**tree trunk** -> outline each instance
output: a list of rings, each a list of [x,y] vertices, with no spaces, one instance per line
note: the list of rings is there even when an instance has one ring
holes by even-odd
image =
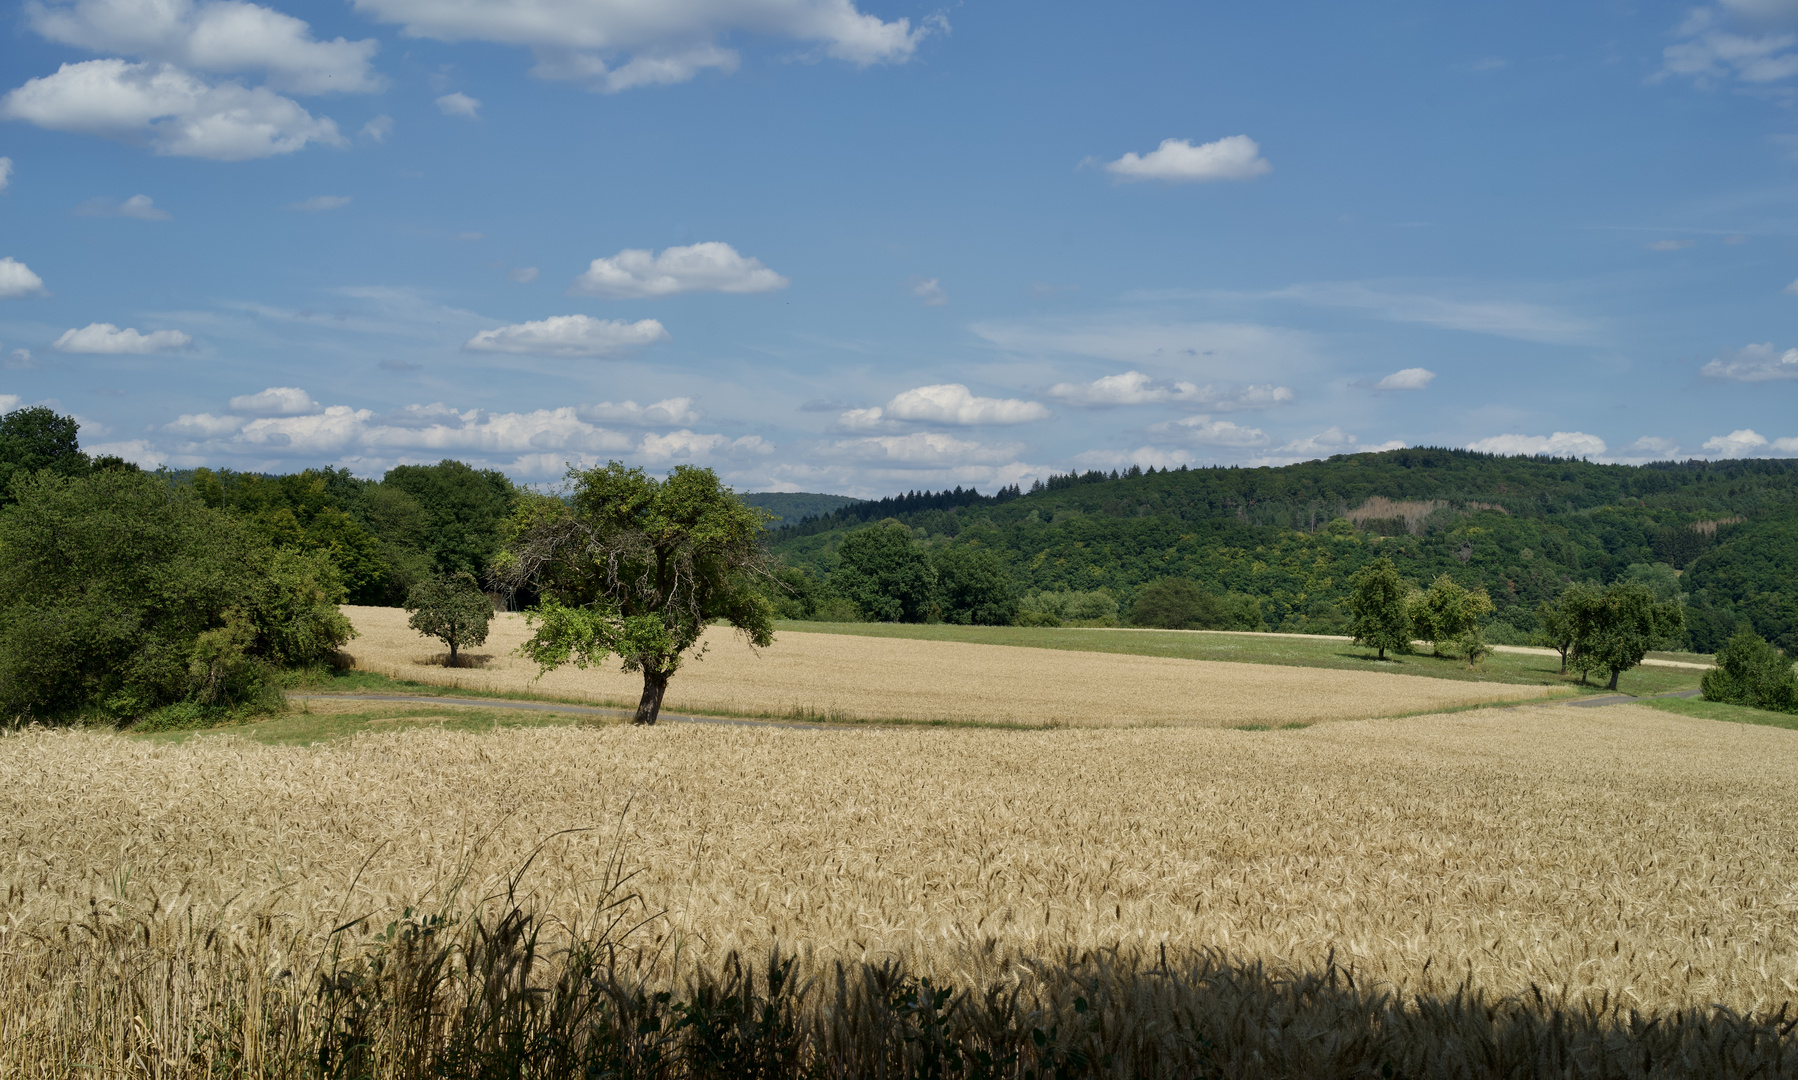
[[[643,672],[644,678],[644,687],[640,701],[632,723],[652,725],[656,723],[670,676],[668,674],[645,667]]]
[[[1612,668],[1610,682],[1609,680],[1608,689],[1614,691],[1618,690],[1618,681],[1621,671],[1619,668]]]
[[[452,668],[457,667],[457,659],[458,649],[456,641],[452,639],[449,643],[449,657],[448,666]]]
[[[1385,653],[1386,651],[1384,646],[1380,646],[1378,649],[1378,660],[1383,661],[1386,659]]]
[[[1563,648],[1559,650],[1561,659],[1560,675],[1564,676],[1567,671],[1567,661],[1568,649]]]

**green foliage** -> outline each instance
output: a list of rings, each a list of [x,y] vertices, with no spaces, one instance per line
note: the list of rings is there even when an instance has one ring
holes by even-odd
[[[1582,590],[1562,599],[1572,626],[1572,645],[1567,664],[1582,673],[1597,671],[1610,673],[1609,688],[1616,690],[1619,674],[1638,665],[1649,650],[1667,647],[1684,629],[1683,611],[1678,603],[1657,601],[1647,586],[1634,583],[1616,583],[1602,590]]]
[[[1663,563],[1636,563],[1628,566],[1617,580],[1624,582],[1639,584],[1649,589],[1658,602],[1677,602],[1681,600],[1684,592],[1678,572],[1670,565]]]
[[[1410,591],[1390,559],[1381,557],[1351,577],[1348,601],[1351,618],[1350,631],[1356,643],[1377,649],[1379,658],[1383,660],[1388,650],[1403,652],[1410,650],[1412,629],[1408,595]]]
[[[1710,701],[1731,703],[1775,712],[1798,713],[1798,679],[1789,656],[1751,631],[1742,631],[1734,636],[1716,655],[1716,667],[1705,673],[1702,682],[1704,698]]]
[[[104,470],[76,478],[46,471],[14,479],[15,503],[0,512],[0,712],[52,716],[93,710],[128,718],[183,700],[212,707],[262,696],[272,668],[324,663],[355,633],[337,609],[343,586],[324,558],[275,548],[237,517],[206,507],[191,491],[135,471]]]
[[[494,615],[492,603],[472,575],[463,572],[429,577],[415,584],[409,592],[404,606],[411,614],[407,625],[420,633],[441,640],[449,647],[448,666],[456,666],[459,651],[463,646],[484,644]]]
[[[433,466],[401,465],[386,472],[381,486],[394,488],[413,498],[420,510],[416,527],[422,534],[422,548],[431,558],[436,574],[465,572],[482,577],[502,545],[502,527],[520,493],[508,479],[496,470],[476,470],[463,463],[447,459]]]
[[[1445,574],[1437,579],[1428,590],[1411,596],[1408,601],[1412,637],[1430,641],[1435,652],[1443,653],[1452,647],[1473,661],[1486,650],[1481,633],[1481,621],[1492,613],[1494,606],[1483,588],[1468,590]]]
[[[1020,600],[1020,625],[1047,625],[1058,626],[1067,623],[1079,623],[1091,625],[1116,625],[1119,609],[1118,601],[1110,592],[1102,589],[1084,591],[1062,590],[1038,590],[1027,593]],[[1047,623],[1040,618],[1026,623],[1025,618],[1032,615],[1054,620]]]
[[[743,504],[768,511],[774,521],[792,523],[829,513],[858,503],[862,500],[847,496],[813,493],[762,492],[738,495]]]
[[[1720,542],[1716,550],[1695,561],[1682,579],[1695,601],[1708,607],[1718,607],[1747,622],[1754,631],[1791,654],[1798,653],[1798,515],[1787,515],[1719,530]]]
[[[884,523],[846,535],[837,551],[839,566],[830,579],[835,591],[855,604],[867,619],[885,622],[923,622],[933,612],[936,598],[936,570],[924,549],[913,540],[910,529],[896,523]]]
[[[1260,630],[1264,628],[1259,604],[1253,597],[1237,594],[1218,596],[1205,590],[1195,582],[1185,578],[1169,577],[1151,583],[1143,588],[1130,608],[1129,619],[1133,626],[1173,629],[1238,630]]]
[[[1580,614],[1599,602],[1600,592],[1597,586],[1588,583],[1576,582],[1567,586],[1558,598],[1541,602],[1536,612],[1539,629],[1533,643],[1553,648],[1559,653],[1561,674],[1568,670],[1570,656],[1578,639]]]
[[[722,619],[759,647],[772,643],[774,611],[766,593],[767,568],[759,542],[764,513],[742,504],[711,470],[679,465],[664,481],[612,461],[605,466],[569,472],[573,488],[567,500],[536,496],[521,500],[513,518],[513,541],[494,572],[504,585],[539,589],[544,601],[528,618],[535,632],[520,650],[545,672],[572,662],[582,668],[617,654],[628,672],[642,671],[645,683],[635,722],[654,724],[669,680],[712,622]]]
[[[1018,597],[999,559],[989,550],[965,546],[948,546],[937,550],[934,561],[940,615],[944,622],[965,625],[1011,625],[1016,621],[1019,609]]]
[[[83,475],[90,469],[89,458],[78,449],[79,424],[73,417],[60,415],[48,408],[39,406],[15,410],[0,417],[0,507],[12,501],[11,486],[14,477],[46,469],[63,476]]]

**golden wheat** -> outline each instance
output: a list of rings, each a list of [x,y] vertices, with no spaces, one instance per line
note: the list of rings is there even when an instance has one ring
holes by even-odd
[[[664,707],[675,712],[834,716],[849,719],[951,720],[1028,725],[1110,726],[1152,724],[1226,726],[1313,722],[1422,712],[1473,704],[1541,697],[1555,692],[1546,688],[1334,670],[814,633],[782,634],[771,648],[755,651],[725,629],[709,631],[704,658],[684,664],[671,683]],[[522,615],[496,616],[486,645],[469,651],[480,667],[446,669],[441,645],[407,628],[405,611],[387,608],[345,607],[361,635],[346,647],[358,668],[416,681],[506,692],[531,692],[615,705],[634,705],[641,690],[641,677],[622,673],[616,660],[596,669],[565,668],[537,679],[537,667],[514,654],[528,633]]]
[[[855,959],[901,952],[926,962],[988,939],[1043,956],[1066,946],[1168,942],[1294,965],[1316,964],[1332,951],[1367,976],[1414,991],[1466,981],[1491,991],[1608,992],[1649,1007],[1713,1003],[1761,1009],[1798,997],[1798,832],[1789,810],[1798,770],[1791,732],[1689,719],[1638,708],[1531,707],[1261,733],[1191,729],[1021,731],[548,728],[469,736],[436,730],[373,734],[314,748],[264,746],[221,735],[169,746],[86,732],[32,732],[0,740],[1,952],[56,938],[102,909],[152,925],[217,927],[304,955],[344,921],[375,931],[408,907],[438,905],[464,859],[476,882],[497,880],[552,835],[526,879],[546,910],[572,918],[590,901],[621,816],[638,888],[659,916],[643,932],[695,962],[782,943]]]

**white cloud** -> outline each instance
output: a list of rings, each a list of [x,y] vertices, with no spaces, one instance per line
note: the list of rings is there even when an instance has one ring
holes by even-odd
[[[1576,344],[1591,341],[1598,329],[1592,322],[1537,304],[1510,301],[1468,300],[1438,296],[1390,292],[1357,282],[1327,283],[1298,284],[1272,293],[1260,294],[1262,298],[1291,300],[1315,306],[1361,310],[1392,321],[1422,324],[1536,342]]]
[[[477,99],[460,92],[453,92],[436,98],[435,103],[444,115],[475,119],[482,103]]]
[[[1621,449],[1627,459],[1637,462],[1660,460],[1673,460],[1678,455],[1680,447],[1677,441],[1665,437],[1643,436]]]
[[[10,257],[0,257],[0,299],[13,299],[45,293],[42,279],[25,264]]]
[[[1192,415],[1173,421],[1151,425],[1149,431],[1153,434],[1195,444],[1231,447],[1245,447],[1266,445],[1270,440],[1265,432],[1257,428],[1242,426],[1226,420],[1212,420],[1208,415]]]
[[[507,276],[514,283],[526,284],[536,281],[540,275],[537,267],[520,267],[508,271]]]
[[[1132,151],[1105,165],[1105,170],[1123,181],[1157,180],[1168,183],[1177,183],[1251,179],[1271,171],[1271,164],[1260,156],[1260,149],[1254,140],[1245,135],[1235,135],[1197,146],[1186,140],[1165,139],[1156,150],[1140,156]]]
[[[1254,466],[1291,464],[1302,461],[1319,459],[1339,454],[1377,452],[1401,448],[1407,444],[1401,440],[1393,440],[1371,445],[1362,445],[1355,436],[1335,425],[1313,436],[1292,441],[1276,449],[1266,456],[1252,459],[1247,463]]]
[[[1714,9],[1702,8],[1692,9],[1675,33],[1681,40],[1663,49],[1663,67],[1655,79],[1676,76],[1686,77],[1702,88],[1733,81],[1761,88],[1798,75],[1798,34],[1753,32],[1769,24],[1790,20],[1775,13],[1776,7],[1789,17],[1789,6],[1774,0],[1726,1],[1722,7],[1745,19],[1747,33],[1721,26]]]
[[[391,134],[395,125],[394,119],[390,116],[383,114],[368,120],[358,134],[374,143],[384,143]]]
[[[870,461],[922,467],[941,467],[969,464],[998,464],[1013,460],[1022,448],[1019,444],[988,445],[935,432],[914,432],[906,435],[877,436],[836,442],[832,448],[835,453]]]
[[[699,420],[699,413],[693,409],[694,400],[690,397],[678,397],[660,400],[643,407],[630,400],[619,403],[606,402],[577,406],[577,415],[586,420],[608,421],[636,426],[691,425]]]
[[[1659,252],[1666,252],[1682,250],[1695,246],[1696,241],[1688,238],[1680,239],[1665,239],[1650,242],[1644,245],[1647,250]]]
[[[230,415],[218,416],[207,413],[182,414],[173,422],[164,426],[162,430],[175,434],[204,439],[227,435],[240,429],[246,422],[244,418]]]
[[[624,2],[617,0],[465,0],[451,5],[437,0],[353,0],[358,11],[384,21],[402,24],[408,36],[447,41],[476,40],[531,47],[537,56],[537,76],[579,82],[597,91],[614,92],[637,86],[683,82],[705,69],[734,70],[737,54],[717,44],[719,38],[739,31],[821,44],[828,55],[862,66],[907,61],[927,34],[948,29],[942,16],[928,17],[915,26],[906,17],[885,21],[857,10],[853,0],[690,0],[680,3]]]
[[[1129,371],[1122,374],[1102,377],[1089,383],[1060,383],[1050,387],[1049,394],[1074,404],[1098,408],[1115,406],[1159,404],[1195,404],[1221,411],[1262,409],[1292,402],[1297,396],[1291,388],[1272,384],[1253,384],[1231,388],[1208,385],[1202,386],[1186,381],[1156,380],[1139,371]]]
[[[1798,295],[1798,280],[1794,280],[1783,288],[1782,292],[1789,295]]]
[[[1730,357],[1713,359],[1700,369],[1702,375],[1713,378],[1744,382],[1757,382],[1798,378],[1798,348],[1788,349],[1781,353],[1770,343],[1748,344]]]
[[[102,59],[62,65],[55,74],[32,79],[0,99],[0,118],[23,120],[41,127],[133,141],[147,141],[156,154],[236,161],[296,152],[313,141],[337,146],[345,143],[330,118],[315,118],[296,102],[262,87],[247,88],[232,81],[213,85],[173,65],[152,62],[130,63],[121,59]]]
[[[668,339],[669,335],[659,321],[650,318],[631,323],[618,320],[602,320],[583,315],[567,315],[480,331],[466,342],[463,349],[475,352],[490,352],[571,357],[608,355]]]
[[[1080,469],[1107,469],[1124,468],[1135,465],[1145,469],[1150,468],[1168,469],[1193,464],[1194,458],[1188,452],[1172,448],[1144,446],[1128,452],[1092,450],[1078,454],[1071,460]]]
[[[119,203],[105,198],[90,199],[79,205],[74,212],[84,216],[124,217],[145,220],[169,220],[173,216],[165,210],[156,207],[151,197],[139,193]]]
[[[231,0],[76,0],[72,3],[52,1],[25,5],[31,27],[48,39],[96,52],[127,54],[221,75],[263,71],[269,87],[293,93],[374,92],[385,84],[369,65],[379,46],[375,39],[320,41],[312,37],[308,23],[267,7]]]
[[[303,212],[314,213],[337,209],[349,204],[352,200],[351,196],[319,195],[285,205],[286,209]]]
[[[1751,429],[1738,429],[1727,435],[1712,437],[1702,444],[1704,450],[1714,455],[1727,458],[1747,456],[1755,451],[1764,449],[1770,444],[1768,439]]]
[[[1427,388],[1431,381],[1436,377],[1435,373],[1425,368],[1418,367],[1404,369],[1385,376],[1376,385],[1376,389],[1389,390],[1419,391]]]
[[[270,387],[258,393],[230,398],[229,406],[234,410],[255,414],[291,415],[316,411],[320,407],[305,390],[294,387]]]
[[[6,413],[16,410],[22,406],[23,400],[19,395],[5,394],[0,394],[0,413]]]
[[[1479,452],[1507,456],[1546,456],[1587,458],[1600,457],[1606,453],[1606,445],[1600,437],[1580,432],[1555,432],[1547,437],[1518,434],[1505,434],[1484,438],[1468,444],[1468,449]]]
[[[84,446],[85,451],[94,456],[115,456],[131,462],[145,469],[154,470],[168,462],[167,456],[151,444],[148,440],[137,439],[124,441],[102,443]]]
[[[8,189],[11,175],[14,167],[13,161],[8,157],[0,157],[0,193],[4,193]]]
[[[927,306],[942,306],[948,303],[946,291],[941,287],[939,278],[913,278],[908,284],[908,289],[911,295],[919,299]]]
[[[1045,419],[1051,414],[1043,404],[1019,399],[1001,399],[975,396],[962,384],[941,384],[915,388],[896,395],[885,407],[886,415],[897,420],[956,425],[1012,424]]]
[[[160,330],[145,334],[133,328],[121,328],[109,323],[94,323],[82,328],[66,330],[53,344],[54,349],[67,353],[98,354],[146,354],[185,348],[193,341],[186,333],[175,330]]]
[[[622,299],[654,298],[692,292],[757,293],[785,288],[790,280],[763,265],[758,259],[741,255],[730,244],[719,242],[707,242],[668,248],[657,255],[646,249],[626,249],[611,257],[594,259],[587,270],[577,277],[569,290],[570,294]]]

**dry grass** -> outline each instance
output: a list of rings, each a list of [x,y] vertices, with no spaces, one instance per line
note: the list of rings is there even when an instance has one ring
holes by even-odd
[[[671,682],[664,708],[677,712],[1078,726],[1189,725],[1214,727],[1300,723],[1396,715],[1543,696],[1543,687],[1449,681],[1390,674],[814,633],[782,634],[771,648],[755,652],[728,631],[715,630],[707,635],[708,652],[701,661],[687,663]],[[640,676],[623,674],[615,663],[593,670],[563,669],[537,679],[537,667],[513,654],[528,634],[522,615],[496,616],[487,644],[468,652],[480,667],[445,668],[443,648],[406,627],[407,614],[397,608],[345,607],[361,635],[347,647],[357,667],[397,678],[472,689],[543,694],[610,705],[634,705],[641,690]]]

